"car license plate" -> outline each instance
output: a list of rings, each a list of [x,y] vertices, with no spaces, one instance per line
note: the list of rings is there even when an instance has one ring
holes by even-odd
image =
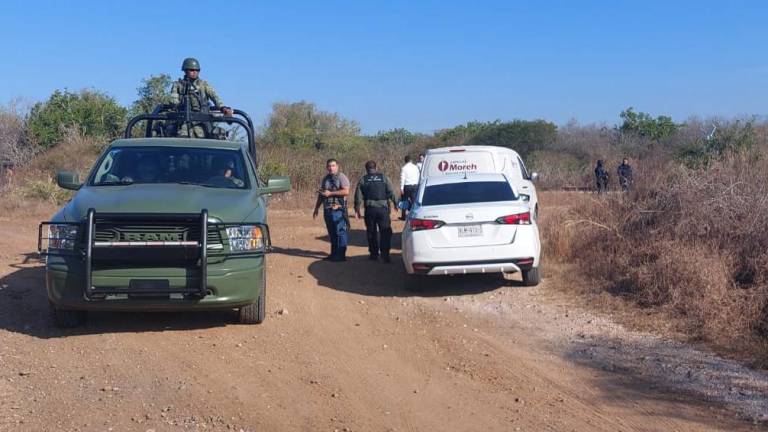
[[[478,237],[483,235],[482,230],[482,225],[467,225],[465,226],[458,226],[458,237],[462,238],[465,237]]]

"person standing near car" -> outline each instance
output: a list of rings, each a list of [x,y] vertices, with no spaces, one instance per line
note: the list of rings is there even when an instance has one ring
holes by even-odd
[[[405,165],[401,168],[400,179],[400,183],[401,201],[405,201],[407,209],[410,210],[414,202],[418,186],[420,175],[420,169],[412,162],[410,154],[404,157]],[[407,212],[406,208],[403,207],[400,220],[405,220]]]
[[[607,171],[604,166],[604,162],[602,160],[598,160],[594,171],[596,179],[597,189],[599,194],[606,192],[608,185],[609,180],[609,176]]]
[[[618,178],[622,191],[626,191],[631,187],[633,173],[632,168],[629,164],[627,158],[623,158],[622,162],[617,169]]]
[[[417,161],[416,165],[420,172],[421,173],[423,169],[423,164],[425,159],[425,155],[424,153],[420,153],[418,159],[418,163]]]
[[[331,245],[331,252],[325,260],[336,262],[346,261],[346,255],[349,225],[347,211],[347,199],[350,189],[350,182],[347,176],[340,172],[338,161],[332,158],[326,162],[327,175],[322,179],[313,213],[313,219],[318,216],[320,207],[323,207],[323,214]]]
[[[377,260],[380,255],[384,262],[389,263],[390,259],[391,240],[392,234],[390,214],[390,201],[395,207],[397,203],[391,184],[385,175],[377,170],[377,163],[371,160],[365,163],[366,175],[362,177],[358,183],[354,197],[354,206],[356,218],[361,218],[360,208],[364,205],[365,211],[364,219],[365,223],[370,260]]]

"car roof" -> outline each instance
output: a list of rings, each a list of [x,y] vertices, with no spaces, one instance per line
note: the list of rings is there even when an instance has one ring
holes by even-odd
[[[505,175],[498,173],[459,173],[455,174],[448,174],[435,177],[426,178],[426,186],[436,185],[451,184],[471,182],[509,182]]]
[[[466,152],[484,152],[501,153],[510,152],[517,155],[517,152],[510,148],[498,146],[476,145],[472,145],[468,146],[456,146],[436,148],[427,150],[426,155],[435,154],[455,153]]]
[[[150,147],[194,147],[224,149],[239,150],[247,143],[223,140],[208,139],[186,138],[130,138],[126,139],[119,139],[110,143],[110,147],[131,147],[135,146]]]

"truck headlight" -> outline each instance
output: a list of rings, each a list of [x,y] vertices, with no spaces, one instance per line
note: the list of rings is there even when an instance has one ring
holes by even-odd
[[[47,237],[41,238],[41,249],[48,251],[51,250],[74,250],[77,243],[79,229],[78,225],[72,224],[59,224],[53,223],[51,224],[47,224]]]
[[[232,251],[260,251],[265,249],[264,234],[260,225],[243,225],[241,226],[230,227],[226,228],[226,233],[229,240],[229,246]]]

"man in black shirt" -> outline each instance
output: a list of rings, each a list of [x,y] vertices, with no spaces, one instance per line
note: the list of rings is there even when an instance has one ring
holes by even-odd
[[[370,254],[369,259],[376,260],[380,255],[384,262],[390,263],[390,253],[392,232],[389,206],[390,201],[396,209],[397,203],[391,184],[384,174],[377,171],[377,165],[375,161],[368,161],[365,165],[366,175],[361,178],[357,186],[354,198],[354,205],[356,217],[361,218],[360,208],[363,204],[365,208],[365,221],[368,245]]]

